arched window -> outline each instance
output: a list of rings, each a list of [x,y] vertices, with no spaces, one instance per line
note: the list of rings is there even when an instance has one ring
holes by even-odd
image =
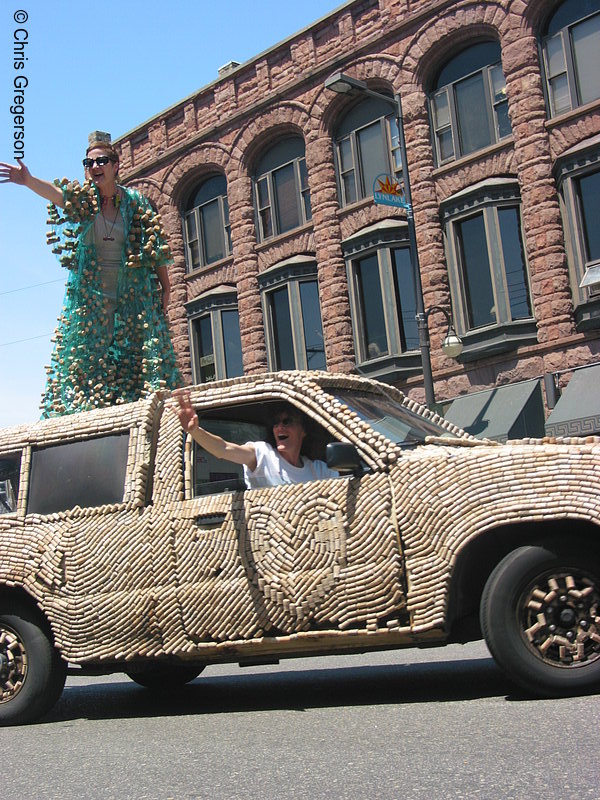
[[[510,135],[512,131],[508,115],[505,77],[502,70],[500,44],[495,41],[486,41],[473,45],[457,54],[445,64],[434,83],[431,98],[431,113],[437,163],[443,164],[484,148]]]
[[[302,137],[288,137],[272,147],[263,155],[258,163],[254,179],[255,199],[258,239],[262,241],[300,226],[312,219],[305,155],[305,146]]]
[[[394,115],[390,111],[390,104],[375,98],[369,98],[356,105],[342,118],[335,132],[336,165],[340,192],[340,205],[345,206],[372,195],[374,181],[380,174],[391,174],[399,178],[401,174],[401,163],[398,131]]]
[[[192,191],[184,210],[184,234],[188,271],[209,265],[226,257],[231,253],[231,240],[226,178],[222,175],[214,175],[204,181]]]
[[[547,23],[542,41],[547,91],[550,107],[550,115],[555,116],[576,107],[600,98],[600,0],[566,0],[557,9]]]

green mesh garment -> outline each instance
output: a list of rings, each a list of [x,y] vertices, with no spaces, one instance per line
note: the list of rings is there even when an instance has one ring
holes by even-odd
[[[43,418],[132,401],[160,388],[176,388],[181,382],[166,320],[161,305],[160,287],[155,269],[170,262],[171,257],[158,216],[141,193],[121,187],[122,199],[119,207],[124,223],[125,240],[117,281],[116,305],[109,311],[104,297],[101,276],[102,264],[98,260],[93,234],[94,221],[100,210],[99,196],[93,184],[86,181],[83,185],[63,179],[55,182],[63,191],[64,209],[49,205],[51,231],[47,237],[62,265],[69,269],[64,304],[58,321],[45,392],[42,399]]]

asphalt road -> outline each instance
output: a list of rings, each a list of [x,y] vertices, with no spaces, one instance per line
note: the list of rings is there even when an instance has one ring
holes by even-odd
[[[599,734],[600,696],[534,701],[517,692],[495,666],[483,644],[423,651],[411,650],[362,656],[295,660],[264,668],[213,667],[174,695],[157,697],[123,677],[69,678],[63,696],[51,714],[34,726],[0,729],[2,796],[14,800],[53,798],[63,800],[222,799],[309,800],[328,798],[348,800],[447,800],[475,798],[489,800],[551,800],[600,798]]]

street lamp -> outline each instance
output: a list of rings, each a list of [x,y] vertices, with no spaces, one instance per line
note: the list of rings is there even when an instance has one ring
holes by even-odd
[[[450,357],[457,357],[462,350],[462,343],[455,332],[449,314],[442,308],[437,306],[425,311],[420,269],[413,214],[410,185],[406,155],[402,108],[400,95],[396,93],[393,97],[370,89],[365,82],[338,71],[325,81],[325,88],[340,94],[362,94],[386,102],[394,107],[398,131],[402,172],[411,258],[414,272],[416,295],[416,316],[422,364],[426,402],[429,407],[435,405],[435,398],[430,353],[430,341],[427,321],[429,314],[435,310],[443,312],[446,316],[449,328],[441,348]]]

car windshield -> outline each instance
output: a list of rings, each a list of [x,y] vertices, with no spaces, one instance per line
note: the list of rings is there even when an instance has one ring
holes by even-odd
[[[347,406],[378,432],[400,446],[409,446],[423,443],[427,436],[447,437],[452,436],[446,429],[439,425],[402,406],[393,400],[383,396],[379,397],[371,393],[344,390],[335,393],[335,397]]]

